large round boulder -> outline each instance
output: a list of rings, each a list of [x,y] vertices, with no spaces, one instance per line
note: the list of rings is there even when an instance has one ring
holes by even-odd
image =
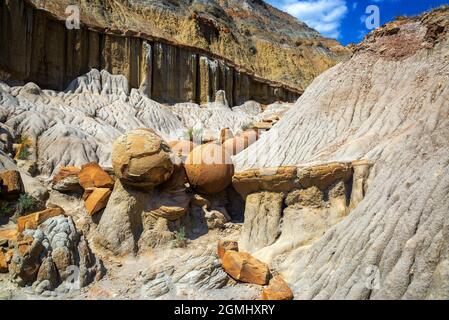
[[[233,167],[231,155],[223,146],[211,143],[195,147],[187,158],[185,165],[187,176],[192,187],[201,193],[208,194],[214,194],[223,191],[232,181]]]
[[[173,172],[174,168],[170,158],[170,148],[152,129],[137,129],[121,136],[114,142],[112,150],[112,162],[115,174],[124,184],[136,187],[153,187],[162,183],[168,180]]]

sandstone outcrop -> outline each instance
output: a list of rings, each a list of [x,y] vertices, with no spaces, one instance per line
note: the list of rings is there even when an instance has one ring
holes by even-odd
[[[345,182],[352,178],[353,172],[352,163],[337,162],[332,163],[313,166],[293,167],[295,166],[285,167],[254,169],[236,173],[233,177],[233,184],[236,190],[243,196],[260,191],[287,192],[299,188],[308,188],[314,185],[323,191],[336,181],[341,180]]]
[[[21,176],[19,172],[15,170],[5,171],[0,173],[0,179],[2,180],[1,187],[1,192],[0,194],[2,198],[9,199],[16,199],[24,192],[24,188]]]
[[[27,229],[36,230],[40,224],[44,223],[48,219],[64,214],[64,210],[58,206],[53,208],[49,208],[42,211],[36,212],[26,216],[19,217],[17,223],[17,231],[20,233]]]
[[[121,183],[121,180],[117,180],[115,184],[114,189],[110,197],[97,228],[97,234],[94,239],[95,244],[111,252],[116,255],[124,255],[138,252],[138,240],[143,230],[142,219],[142,211],[151,198],[151,193],[148,193],[135,190]]]
[[[200,192],[207,194],[214,194],[223,191],[232,182],[233,166],[230,156],[226,149],[219,145],[211,143],[209,144],[199,146],[192,150],[186,160],[185,167],[189,181],[192,187]]]
[[[83,235],[77,231],[70,217],[59,216],[50,218],[41,224],[34,230],[26,229],[17,241],[9,267],[10,278],[21,286],[32,285],[35,293],[47,296],[54,295],[53,291],[57,289],[60,293],[66,293],[85,286],[95,280],[99,280],[104,273],[102,262],[92,254]]]
[[[173,172],[174,168],[170,158],[170,147],[153,131],[149,129],[137,129],[126,134],[120,137],[114,142],[112,156],[112,160],[116,176],[126,184],[138,187],[153,187],[167,181]]]

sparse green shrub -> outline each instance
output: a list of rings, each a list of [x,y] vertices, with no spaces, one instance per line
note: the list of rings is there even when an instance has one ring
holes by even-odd
[[[182,226],[179,231],[175,231],[175,238],[172,243],[172,246],[175,248],[185,248],[187,245],[187,240],[185,234],[185,228]]]
[[[201,141],[202,136],[203,132],[203,130],[201,129],[190,128],[186,131],[185,135],[185,139],[192,141]]]
[[[24,135],[25,136],[17,136],[14,143],[21,144],[21,147],[18,154],[17,155],[17,159],[22,160],[28,160],[29,157],[31,153],[30,153],[29,149],[31,145],[31,141],[28,136]]]
[[[35,208],[36,206],[36,200],[32,197],[29,195],[25,193],[26,194],[21,194],[18,200],[16,207],[16,212],[18,215],[22,215]]]
[[[190,128],[185,132],[184,137],[185,135],[185,139],[192,141],[193,139],[193,128]]]
[[[15,211],[15,206],[10,204],[11,203],[5,202],[0,202],[0,216],[4,215],[9,216],[13,215],[13,214]]]
[[[20,150],[17,157],[20,160],[28,160],[28,159],[31,154],[29,151],[29,146],[24,144]]]

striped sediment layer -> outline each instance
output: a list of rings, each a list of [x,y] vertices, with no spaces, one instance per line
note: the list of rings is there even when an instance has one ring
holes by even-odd
[[[301,91],[283,84],[261,78],[226,59],[207,52],[202,49],[183,45],[137,32],[110,30],[81,23],[80,29],[66,29],[65,18],[37,7],[29,0],[3,0],[0,5],[0,80],[19,83],[34,82],[45,88],[56,90],[64,90],[71,80],[93,69],[104,69],[113,74],[123,74],[128,78],[130,88],[141,88],[150,98],[163,103],[191,102],[202,103],[213,101],[216,90],[224,90],[231,106],[238,105],[250,100],[255,100],[261,103],[268,104],[278,100],[293,101],[300,97]]]

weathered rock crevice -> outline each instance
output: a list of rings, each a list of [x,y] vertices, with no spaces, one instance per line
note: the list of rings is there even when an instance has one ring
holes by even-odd
[[[113,74],[123,74],[128,80],[128,88],[139,88],[152,99],[164,103],[190,102],[205,103],[213,101],[215,92],[225,90],[230,106],[239,105],[250,99],[266,104],[279,100],[293,102],[299,97],[300,91],[285,85],[260,78],[242,69],[223,58],[210,54],[206,51],[165,42],[161,39],[156,39],[139,34],[124,32],[120,34],[82,24],[79,30],[70,30],[65,27],[65,21],[47,11],[34,7],[32,3],[23,0],[13,1],[5,0],[0,3],[0,66],[3,80],[14,83],[34,82],[47,89],[64,90],[71,80],[94,69],[104,69]]]

